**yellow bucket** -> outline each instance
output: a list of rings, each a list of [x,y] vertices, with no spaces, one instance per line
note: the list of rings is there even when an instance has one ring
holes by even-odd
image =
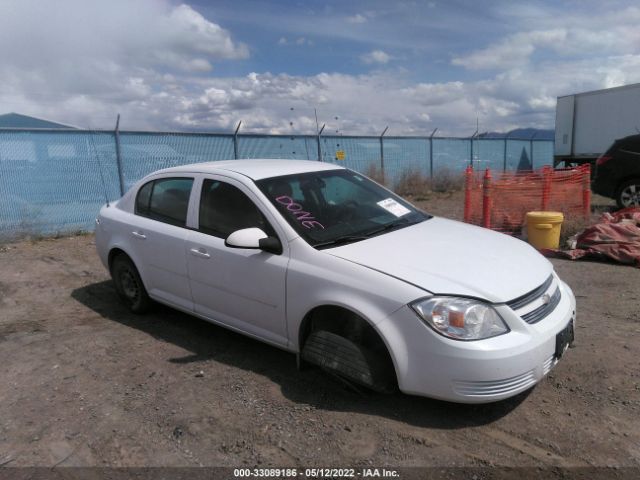
[[[526,213],[526,219],[528,240],[531,245],[538,249],[547,248],[558,248],[559,244],[561,228],[564,218],[562,212],[538,211],[535,211]]]

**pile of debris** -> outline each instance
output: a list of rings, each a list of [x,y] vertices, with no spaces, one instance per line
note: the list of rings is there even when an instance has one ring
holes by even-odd
[[[569,250],[546,249],[541,253],[549,256],[572,259],[586,258],[599,260],[614,261],[624,264],[640,267],[640,207],[629,207],[613,213],[604,213],[600,219],[600,222],[587,228],[569,239]]]

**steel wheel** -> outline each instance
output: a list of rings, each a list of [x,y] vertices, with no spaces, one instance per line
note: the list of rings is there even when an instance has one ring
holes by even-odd
[[[122,268],[119,273],[120,276],[119,280],[122,286],[123,293],[127,299],[131,304],[135,303],[139,300],[140,294],[140,287],[136,281],[132,272],[129,268]]]
[[[111,272],[117,292],[132,312],[137,313],[143,313],[150,307],[151,303],[143,283],[135,266],[127,256],[120,255],[113,260]]]

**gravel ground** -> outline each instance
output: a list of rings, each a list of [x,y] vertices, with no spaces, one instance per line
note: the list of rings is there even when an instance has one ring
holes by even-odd
[[[309,466],[332,467],[350,465],[427,466],[640,467],[640,269],[601,263],[552,260],[559,274],[573,287],[578,303],[577,342],[539,386],[511,400],[483,406],[465,406],[399,394],[391,396],[355,393],[317,370],[296,371],[295,356],[162,306],[142,318],[125,310],[95,253],[92,235],[49,240],[29,241],[0,246],[0,466]]]

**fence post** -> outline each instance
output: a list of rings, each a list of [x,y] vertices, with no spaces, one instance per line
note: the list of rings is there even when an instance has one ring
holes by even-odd
[[[551,183],[552,177],[551,179],[552,172],[550,167],[547,165],[543,167],[543,181],[542,204],[542,211],[547,211],[548,209],[551,192]]]
[[[464,223],[470,223],[471,217],[471,185],[473,177],[473,170],[472,166],[467,166],[465,170],[465,187],[464,210]]]
[[[469,163],[472,167],[473,165],[473,141],[474,137],[472,136],[470,139],[470,158]]]
[[[487,166],[485,173],[483,181],[483,217],[482,221],[485,228],[491,228],[491,212],[492,208],[491,187],[491,182],[492,178],[491,175],[490,170]]]
[[[321,162],[322,160],[322,155],[320,138],[324,129],[326,125],[327,124],[323,124],[322,128],[318,131],[317,136],[317,147],[318,161]]]
[[[430,165],[429,169],[430,175],[430,179],[433,179],[433,138],[438,129],[439,128],[435,128],[429,138],[430,148],[430,156],[429,154],[430,161]]]
[[[233,136],[234,152],[234,159],[238,159],[238,132],[241,126],[242,121],[239,121],[239,122]]]
[[[507,168],[507,151],[508,143],[509,133],[507,133],[504,138],[504,143],[503,162],[503,172],[506,172]]]
[[[119,184],[120,192],[120,196],[124,196],[124,182],[122,168],[121,151],[120,144],[119,127],[120,115],[118,112],[114,134],[115,141],[116,159],[117,168],[118,172]]]
[[[590,220],[591,210],[591,202],[590,204],[591,196],[591,190],[590,186],[591,172],[590,174],[591,166],[588,162],[583,167],[583,174],[582,183],[583,189],[582,193],[583,199],[583,212],[585,220]]]
[[[529,141],[530,143],[530,159],[531,169],[533,172],[534,168],[534,164],[533,145],[534,145],[533,141],[537,134],[537,132],[534,132]]]
[[[470,156],[469,163],[472,167],[473,165],[473,141],[474,139],[478,134],[479,133],[478,128],[477,128],[470,138]]]
[[[383,138],[389,127],[387,125],[380,136],[380,159],[381,175],[383,183],[384,185],[385,181],[385,177],[384,158],[384,151]]]

